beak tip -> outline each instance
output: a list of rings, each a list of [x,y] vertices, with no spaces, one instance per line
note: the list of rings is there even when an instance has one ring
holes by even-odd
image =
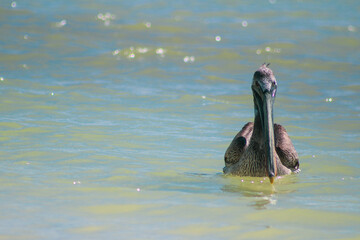
[[[273,184],[275,179],[274,175],[273,177],[272,175],[271,177],[269,177],[271,185],[272,184]]]

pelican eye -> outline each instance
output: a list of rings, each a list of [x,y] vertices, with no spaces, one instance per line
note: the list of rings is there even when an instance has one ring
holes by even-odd
[[[277,86],[276,82],[272,82],[272,89],[276,88]]]
[[[273,97],[275,97],[277,86],[276,82],[272,82],[271,88],[272,96]]]

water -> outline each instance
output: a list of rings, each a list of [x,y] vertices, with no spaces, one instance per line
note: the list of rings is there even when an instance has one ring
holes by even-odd
[[[0,239],[279,239],[360,239],[360,178],[359,174],[360,144],[359,52],[360,42],[360,4],[356,1],[237,1],[110,1],[1,1],[0,6],[0,213]],[[278,81],[278,91],[275,107],[275,121],[285,126],[300,156],[302,173],[277,179],[273,187],[265,178],[224,177],[222,173],[224,152],[238,130],[248,121],[253,120],[253,106],[250,85],[253,72],[264,62],[270,62]]]

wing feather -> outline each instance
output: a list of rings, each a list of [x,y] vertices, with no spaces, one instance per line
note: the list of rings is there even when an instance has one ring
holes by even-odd
[[[249,143],[252,134],[254,122],[248,122],[240,131],[234,138],[225,153],[224,159],[225,161],[225,166],[227,167],[236,163],[240,160],[241,156],[245,150]]]
[[[284,127],[278,124],[274,124],[275,141],[275,145],[276,151],[279,157],[282,164],[293,171],[294,171],[298,170],[299,166],[299,158],[297,153],[293,145],[291,140]]]

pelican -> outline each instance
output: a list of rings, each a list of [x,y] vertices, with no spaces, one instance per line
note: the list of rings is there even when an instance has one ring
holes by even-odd
[[[278,124],[274,124],[273,119],[273,106],[277,89],[277,83],[274,75],[268,64],[264,63],[254,74],[251,89],[252,87],[255,115],[254,122],[248,122],[233,139],[230,145],[227,149],[224,156],[225,166],[223,170],[225,174],[229,174],[241,176],[246,176],[261,177],[268,176],[272,185],[276,176],[290,174],[293,172],[299,172],[299,157],[284,127]]]

